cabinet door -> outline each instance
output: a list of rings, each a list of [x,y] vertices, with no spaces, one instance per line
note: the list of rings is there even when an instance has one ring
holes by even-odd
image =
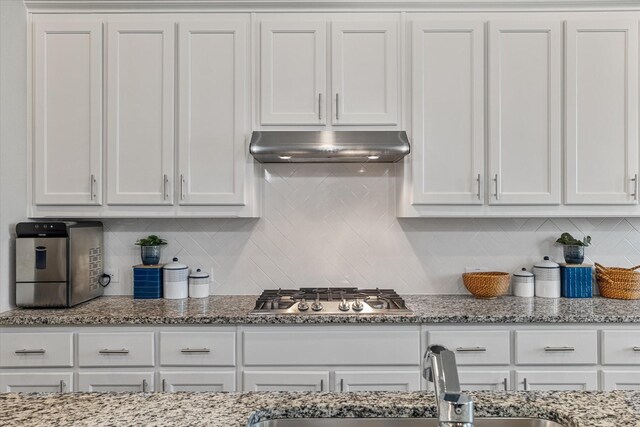
[[[179,69],[179,168],[178,191],[179,203],[185,205],[207,205],[244,204],[244,179],[246,158],[245,139],[246,94],[248,89],[247,26],[243,22],[233,23],[181,23],[179,33],[180,46]]]
[[[640,391],[640,371],[614,371],[604,370],[602,373],[602,382],[603,390],[607,391],[614,390],[621,390]]]
[[[30,372],[21,372],[17,373],[0,373],[0,393],[11,392],[20,392],[24,393],[39,392],[53,393],[70,392],[74,391],[73,386],[73,373],[69,372],[57,372],[53,373],[41,372],[36,373]]]
[[[39,22],[34,25],[34,167],[33,173],[34,185],[34,203],[38,205],[101,205],[102,160],[102,24],[97,22],[69,22],[63,23]]]
[[[329,373],[326,371],[244,371],[243,376],[243,391],[328,391],[329,379]]]
[[[490,204],[559,204],[561,200],[561,26],[560,21],[529,22],[525,23],[507,21],[489,23],[489,172]]]
[[[383,22],[333,22],[332,27],[332,70],[333,106],[332,123],[336,125],[398,125],[398,105],[399,83],[398,79],[399,59],[398,22],[392,21]]]
[[[591,371],[559,371],[555,372],[549,371],[516,371],[516,389],[528,391],[535,390],[598,390],[598,376],[595,370]]]
[[[126,22],[128,23],[108,23],[108,52],[107,93],[108,113],[107,120],[108,146],[107,151],[108,203],[137,205],[154,204],[172,204],[173,163],[174,81],[174,23],[154,23]]]
[[[638,197],[638,22],[622,20],[613,22],[567,21],[566,37],[566,204],[637,204]]]
[[[78,374],[78,391],[85,392],[149,392],[153,391],[153,372],[82,372]]]
[[[261,124],[266,125],[317,125],[326,124],[326,22],[261,22]]]
[[[235,391],[235,372],[160,372],[159,376],[161,384],[161,391],[166,392],[180,392],[184,391],[193,392],[226,392]]]
[[[372,391],[416,391],[420,390],[420,374],[418,370],[412,371],[386,371],[382,372],[360,371],[336,371],[335,375],[336,387],[336,391],[345,392]]]
[[[510,371],[506,370],[492,371],[477,371],[459,370],[459,379],[462,390],[475,391],[507,391],[511,389]]]
[[[413,204],[479,204],[483,203],[484,148],[484,31],[482,22],[413,22],[413,133],[412,138]]]

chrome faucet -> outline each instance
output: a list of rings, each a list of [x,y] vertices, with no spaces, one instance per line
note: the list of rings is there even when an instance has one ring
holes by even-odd
[[[461,393],[457,367],[454,353],[443,346],[439,345],[431,345],[428,348],[423,360],[423,377],[434,384],[439,422],[439,427],[473,427],[473,401],[468,395]]]

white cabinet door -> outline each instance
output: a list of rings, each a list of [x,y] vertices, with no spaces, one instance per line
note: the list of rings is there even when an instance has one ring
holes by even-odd
[[[640,391],[640,371],[616,371],[604,370],[602,373],[602,389],[606,391],[615,390],[623,390]]]
[[[413,69],[412,73],[413,121],[412,150],[413,204],[482,204],[484,197],[484,44],[483,22],[413,22]]]
[[[181,392],[185,391],[194,392],[228,392],[235,391],[235,372],[200,372],[160,372],[159,377],[161,385],[161,391],[166,392]]]
[[[174,23],[143,23],[139,22],[113,23],[108,25],[107,120],[107,145],[108,203],[140,205],[151,204],[172,204],[174,119]]]
[[[39,22],[34,25],[34,167],[33,173],[34,185],[34,204],[39,205],[101,205],[102,166],[102,24],[98,22],[67,22],[63,23]]]
[[[509,370],[489,371],[477,371],[459,370],[459,379],[462,390],[475,391],[484,391],[488,390],[493,391],[507,391],[511,389],[510,379],[511,375]]]
[[[638,204],[638,22],[630,20],[620,20],[614,22],[568,21],[566,27],[566,204]]]
[[[398,21],[373,21],[371,22],[332,22],[332,71],[333,105],[332,123],[336,125],[398,125],[399,79],[399,60]]]
[[[335,371],[336,391],[345,392],[372,391],[416,391],[420,390],[420,373],[417,369],[413,371]]]
[[[329,373],[326,371],[243,371],[243,391],[328,391],[329,381]]]
[[[318,125],[326,123],[326,22],[261,22],[261,56],[261,83],[260,87],[261,123],[265,125]]]
[[[53,393],[68,392],[74,391],[73,386],[73,373],[69,372],[54,372],[56,373],[42,372],[35,373],[31,372],[18,372],[14,373],[0,373],[0,393],[11,392],[20,392],[24,393],[39,392]]]
[[[516,382],[517,390],[597,390],[598,388],[598,378],[597,371],[593,370],[585,371],[546,371],[516,371]]]
[[[179,143],[179,176],[177,188],[179,203],[183,205],[239,205],[244,203],[244,182],[246,158],[245,139],[246,96],[248,89],[247,24],[243,22],[229,23],[184,23],[179,24]]]
[[[82,372],[78,374],[78,391],[85,392],[149,392],[153,391],[153,384],[154,372]]]
[[[489,27],[489,172],[490,204],[560,204],[561,198],[561,22],[553,20],[540,22],[490,22]]]

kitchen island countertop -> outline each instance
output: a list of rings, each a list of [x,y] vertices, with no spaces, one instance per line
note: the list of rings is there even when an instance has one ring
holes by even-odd
[[[400,314],[380,315],[329,314],[325,315],[273,315],[269,314],[253,315],[249,314],[255,303],[256,296],[213,296],[201,299],[168,300],[164,299],[148,300],[136,300],[129,296],[106,296],[66,309],[16,309],[0,314],[0,326],[91,325],[214,324],[299,324],[426,323],[640,323],[640,300],[626,301],[596,297],[591,299],[566,299],[524,298],[508,296],[490,300],[480,300],[466,295],[405,295],[406,305],[414,311],[413,315]]]

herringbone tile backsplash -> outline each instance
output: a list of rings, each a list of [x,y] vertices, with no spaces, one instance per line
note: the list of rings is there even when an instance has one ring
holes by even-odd
[[[586,234],[592,235],[593,244],[587,251],[587,262],[597,261],[610,266],[640,265],[640,218],[544,219],[396,219],[393,187],[393,166],[382,164],[372,165],[347,164],[301,165],[275,164],[266,166],[263,218],[257,219],[142,219],[105,220],[106,266],[119,269],[120,280],[107,288],[107,294],[132,294],[131,266],[140,263],[139,249],[132,243],[149,234],[158,234],[170,242],[163,250],[163,263],[175,256],[191,267],[213,272],[212,294],[257,294],[266,288],[320,286],[392,287],[401,293],[432,294],[466,293],[460,276],[466,267],[481,266],[491,269],[512,272],[524,266],[529,268],[546,254],[560,262],[562,249],[553,243],[561,232],[567,231],[580,237]]]

